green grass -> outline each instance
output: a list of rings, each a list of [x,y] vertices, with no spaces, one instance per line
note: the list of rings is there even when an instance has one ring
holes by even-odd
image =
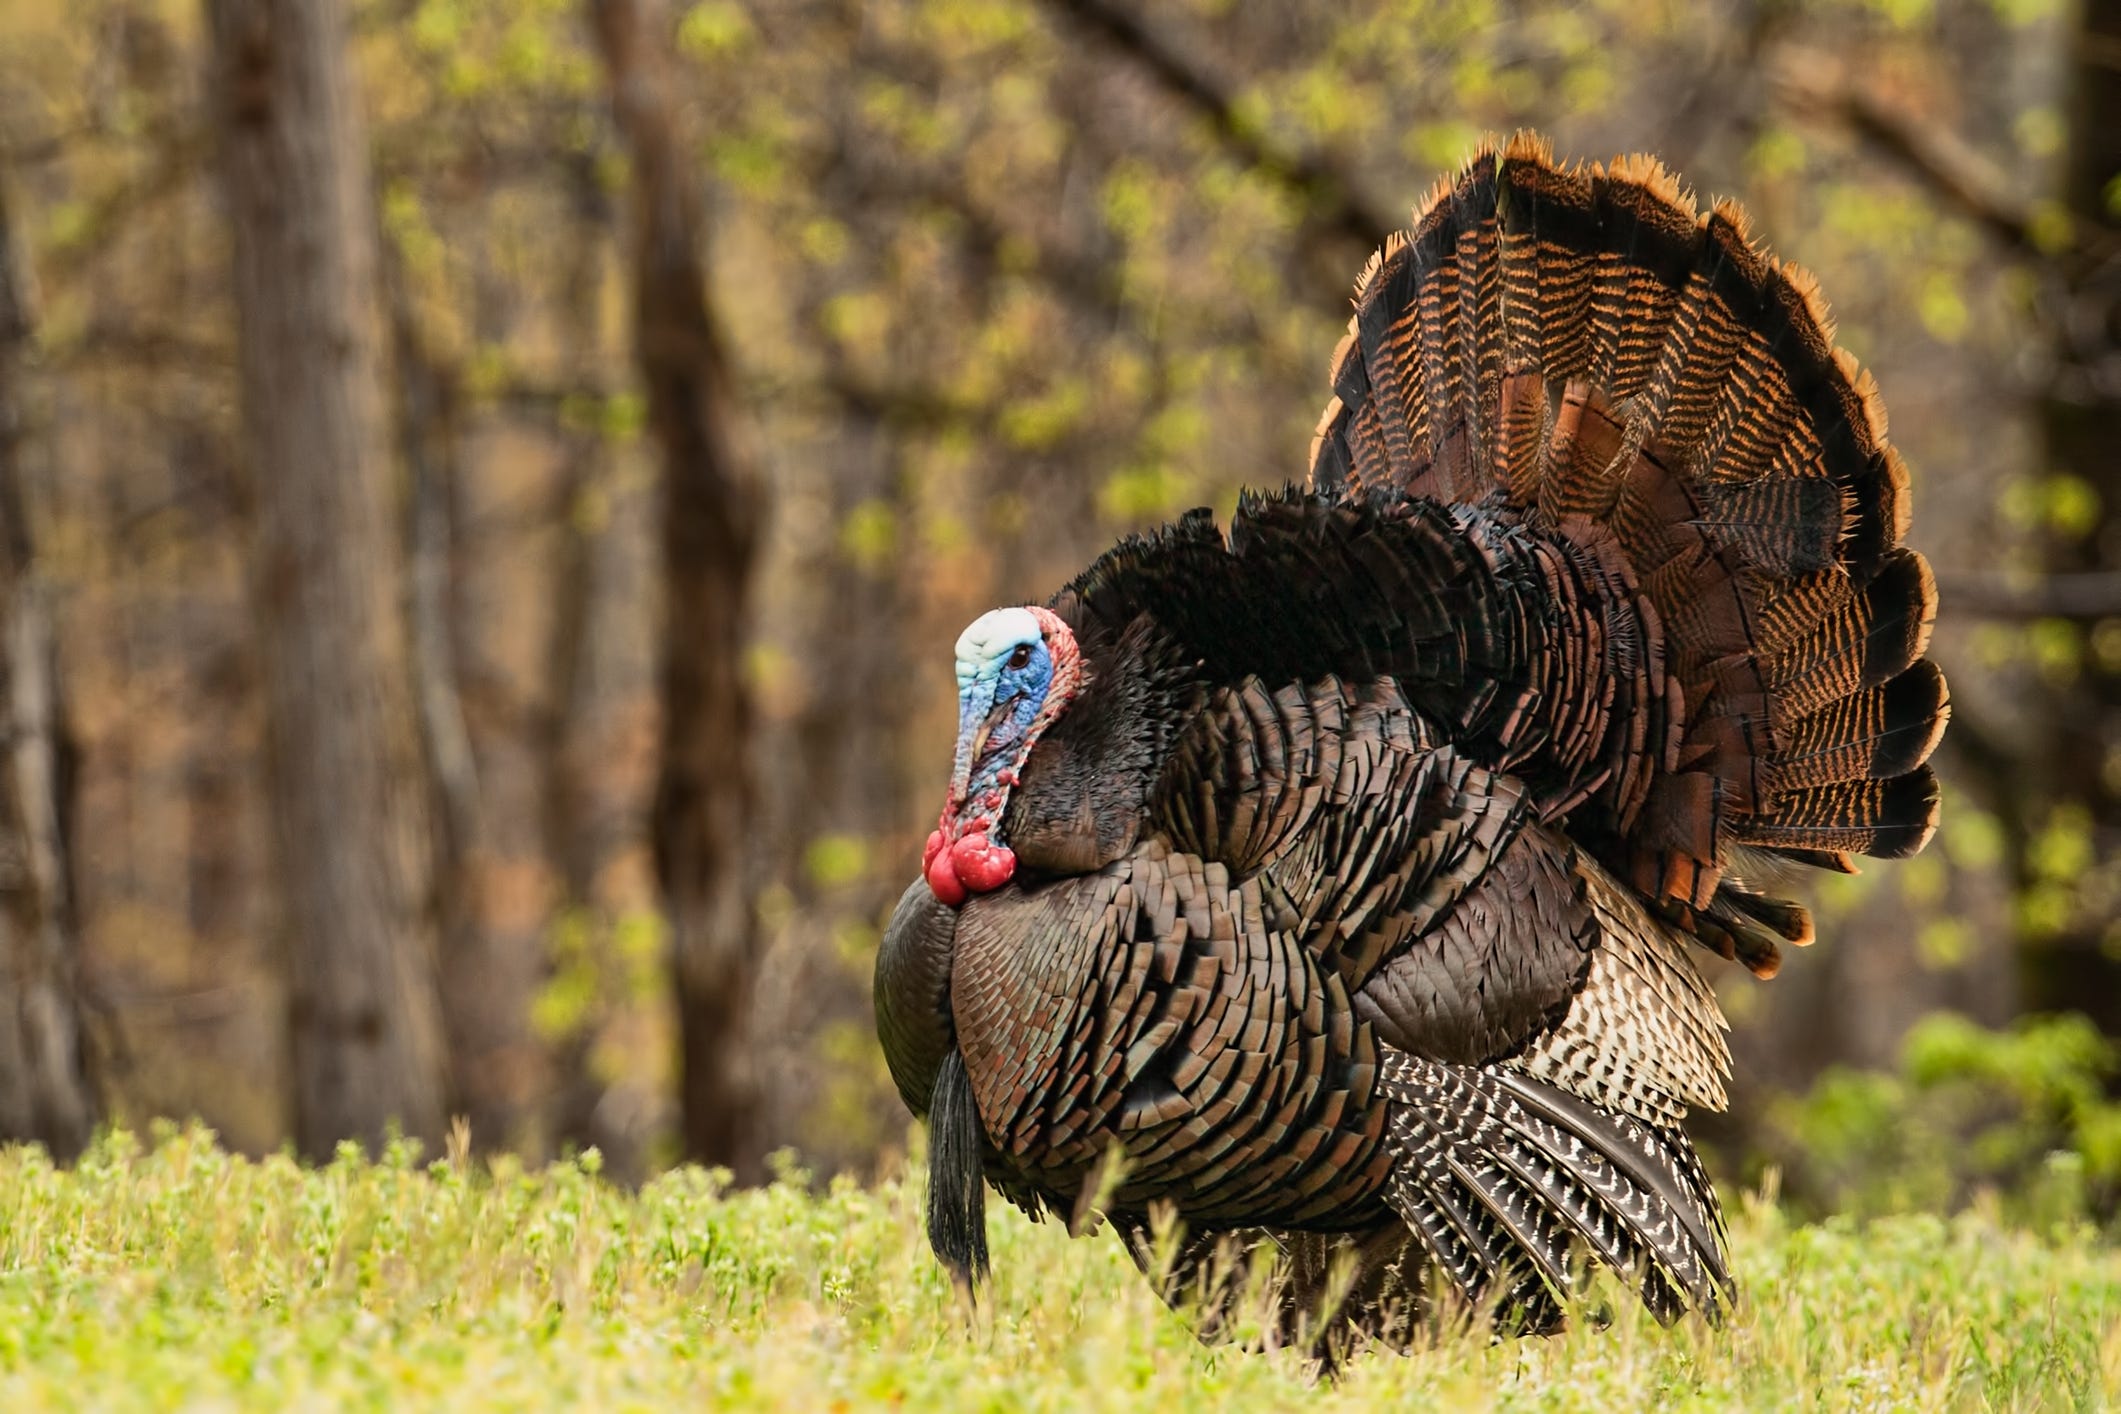
[[[732,1195],[700,1171],[679,1171],[629,1195],[575,1163],[541,1171],[346,1159],[321,1169],[228,1156],[203,1133],[167,1135],[150,1151],[119,1135],[63,1173],[34,1151],[0,1152],[0,1409],[78,1408],[851,1409],[1283,1409],[2100,1408],[2121,1385],[2121,1253],[2083,1232],[2031,1237],[1978,1214],[1799,1227],[1758,1201],[1742,1204],[1732,1226],[1746,1306],[1728,1329],[1660,1328],[1629,1304],[1610,1328],[1492,1346],[1474,1337],[1447,1338],[1409,1357],[1367,1356],[1334,1385],[1311,1385],[1297,1359],[1204,1349],[1154,1300],[1109,1236],[1077,1241],[996,1205],[990,1212],[996,1282],[972,1332],[924,1248],[916,1185],[835,1186],[820,1195],[792,1182]]]

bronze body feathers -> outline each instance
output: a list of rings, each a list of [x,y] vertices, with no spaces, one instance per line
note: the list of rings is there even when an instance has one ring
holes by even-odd
[[[1000,825],[1018,873],[952,910],[916,881],[889,927],[876,978],[880,1036],[908,1105],[953,1115],[955,1155],[1028,1211],[1072,1212],[1110,1149],[1124,1159],[1105,1211],[1146,1266],[1152,1209],[1169,1203],[1186,1227],[1166,1295],[1200,1297],[1207,1335],[1231,1318],[1228,1250],[1273,1245],[1283,1260],[1271,1340],[1400,1339],[1450,1289],[1515,1329],[1551,1329],[1585,1259],[1624,1269],[1657,1313],[1718,1312],[1732,1294],[1714,1193],[1679,1125],[1692,1107],[1721,1108],[1730,1067],[1719,1008],[1697,964],[1703,946],[1771,976],[1783,943],[1811,940],[1803,908],[1747,889],[1743,850],[1844,870],[1851,854],[1912,854],[1935,828],[1936,783],[1925,763],[1949,716],[1943,676],[1923,657],[1936,600],[1927,565],[1907,547],[1908,483],[1870,379],[1837,349],[1811,278],[1755,249],[1734,206],[1697,216],[1674,180],[1646,158],[1572,169],[1523,136],[1473,158],[1363,274],[1304,489],[1246,498],[1225,533],[1203,512],[1113,548],[1048,605],[1081,646],[1083,687],[1027,756]],[[944,1259],[970,1269],[984,1260],[974,1214],[936,1229]],[[1355,1285],[1329,1320],[1315,1318],[1334,1258],[1356,1257]]]

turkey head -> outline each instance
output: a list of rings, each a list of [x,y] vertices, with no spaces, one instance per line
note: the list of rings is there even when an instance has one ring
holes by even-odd
[[[1004,813],[1035,745],[1078,694],[1083,674],[1081,654],[1073,630],[1052,611],[1041,607],[1012,607],[987,611],[966,628],[955,644],[955,670],[959,693],[959,723],[949,787],[939,820],[924,849],[923,872],[938,900],[956,907],[971,894],[996,890],[1016,875],[1017,855],[1001,837]]]
[[[1198,656],[1181,650],[1147,613],[1137,614],[1116,632],[1066,591],[1052,605],[995,609],[979,617],[959,637],[955,651],[960,716],[951,779],[940,819],[923,852],[923,873],[937,898],[952,907],[1014,881],[1025,884],[1092,872],[1126,855],[1138,841],[1150,795],[1176,733],[1201,695]]]

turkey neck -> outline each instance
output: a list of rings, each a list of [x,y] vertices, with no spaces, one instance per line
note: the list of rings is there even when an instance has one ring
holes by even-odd
[[[1150,788],[1177,738],[1204,698],[1197,664],[1183,657],[1147,614],[1139,614],[1115,634],[1093,618],[1072,625],[1084,650],[1085,683],[1077,699],[1057,718],[1027,758],[1003,819],[1001,838],[1016,855],[1026,884],[1092,873],[1126,856],[1140,840]]]

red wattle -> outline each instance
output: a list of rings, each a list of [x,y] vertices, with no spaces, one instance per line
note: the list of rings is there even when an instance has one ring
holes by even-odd
[[[938,850],[931,855],[924,868],[924,874],[935,897],[947,906],[955,907],[961,905],[968,896],[966,888],[957,875],[949,851]]]
[[[949,858],[961,887],[982,893],[998,888],[1013,876],[1016,860],[1013,852],[1006,847],[992,843],[986,834],[975,832],[959,839],[950,849]]]

